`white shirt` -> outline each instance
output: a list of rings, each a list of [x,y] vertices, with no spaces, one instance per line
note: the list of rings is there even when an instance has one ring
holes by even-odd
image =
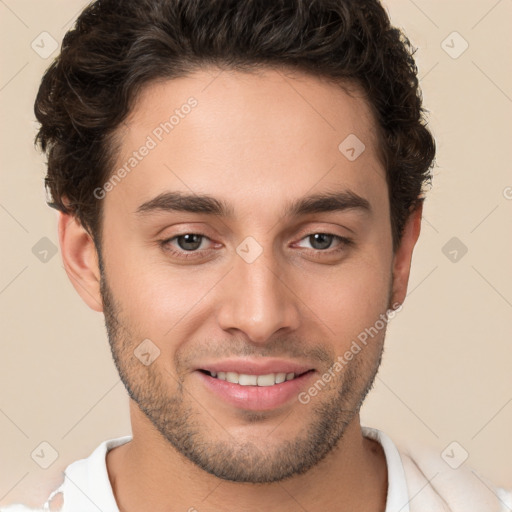
[[[362,426],[363,436],[379,442],[382,447],[386,458],[388,477],[388,492],[385,512],[512,512],[512,491],[495,488],[472,471],[463,466],[455,470],[448,466],[437,452],[422,453],[420,457],[405,453],[401,454],[393,442],[386,434],[379,430]],[[55,494],[63,492],[64,505],[60,512],[119,512],[109,479],[106,464],[106,455],[109,450],[131,441],[132,435],[103,441],[87,458],[78,460],[66,466],[64,482],[52,492],[41,510],[49,510],[49,503]],[[0,512],[30,512],[34,510],[18,504],[0,508]]]

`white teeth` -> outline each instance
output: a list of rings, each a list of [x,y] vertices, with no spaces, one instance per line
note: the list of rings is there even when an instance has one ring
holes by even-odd
[[[258,375],[239,374],[235,372],[214,372],[210,372],[211,376],[231,383],[235,383],[244,386],[270,386],[284,382],[295,378],[295,373],[274,373],[256,376]]]
[[[239,376],[237,373],[233,372],[226,372],[226,381],[238,384],[239,382]]]
[[[244,386],[251,385],[257,385],[258,376],[255,375],[239,374],[239,378],[238,383],[241,385],[246,385]]]
[[[277,383],[281,383],[285,381],[286,379],[286,373],[277,373],[275,378],[275,382]]]
[[[261,375],[257,377],[257,382],[258,386],[271,386],[275,384],[275,374],[269,374],[265,375]]]

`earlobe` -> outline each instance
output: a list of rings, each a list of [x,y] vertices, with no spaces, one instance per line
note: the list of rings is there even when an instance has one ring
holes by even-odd
[[[96,248],[93,240],[89,234],[80,223],[77,218],[69,214],[59,212],[58,227],[59,239],[64,267],[69,278],[75,289],[90,308],[98,312],[102,312],[103,310],[100,288],[100,275],[98,258]]]
[[[412,258],[413,250],[420,234],[423,205],[421,201],[410,214],[405,224],[401,240],[393,259],[393,283],[392,304],[398,303],[401,304],[404,302],[406,296]]]

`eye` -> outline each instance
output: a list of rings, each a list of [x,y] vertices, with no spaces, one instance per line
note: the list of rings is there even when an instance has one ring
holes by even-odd
[[[209,249],[202,247],[205,240],[210,240],[207,236],[199,233],[187,233],[178,235],[160,242],[163,248],[174,256],[184,259],[194,257],[201,256],[199,253],[209,252]]]
[[[189,234],[180,235],[170,240],[176,240],[179,248],[185,251],[194,251],[198,249],[202,244],[203,239],[205,238],[204,235],[199,234],[195,233],[187,233]]]
[[[211,253],[212,247],[205,247],[207,241],[211,241],[206,235],[199,233],[185,233],[160,241],[162,248],[173,256],[184,259],[193,258],[200,258]],[[314,256],[319,255],[319,256],[332,255],[336,253],[341,252],[354,243],[351,239],[333,234],[319,232],[317,233],[312,233],[302,238],[299,244],[306,240],[312,247],[310,251]],[[337,244],[332,248],[332,244],[337,240]],[[301,244],[297,246],[303,247]]]
[[[304,240],[311,244],[313,251],[330,254],[338,252],[353,244],[352,240],[348,238],[332,234],[319,232],[310,234],[302,238],[301,242]],[[334,249],[331,249],[332,243],[337,240],[338,242]]]

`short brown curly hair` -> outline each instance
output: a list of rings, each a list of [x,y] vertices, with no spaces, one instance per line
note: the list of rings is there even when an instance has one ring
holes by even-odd
[[[435,141],[427,128],[413,55],[416,51],[402,32],[391,25],[386,11],[377,0],[97,0],[87,7],[64,37],[61,52],[44,74],[34,106],[36,116],[41,125],[35,140],[42,150],[47,152],[48,170],[45,185],[51,196],[50,205],[75,216],[93,237],[98,247],[101,236],[101,201],[92,192],[107,181],[113,170],[116,154],[113,133],[130,112],[142,87],[153,80],[183,77],[205,66],[242,70],[270,67],[297,70],[334,81],[340,85],[357,84],[364,92],[378,124],[379,151],[385,164],[390,201],[393,248],[397,248],[409,213],[422,199],[423,185],[430,181],[435,154]]]

